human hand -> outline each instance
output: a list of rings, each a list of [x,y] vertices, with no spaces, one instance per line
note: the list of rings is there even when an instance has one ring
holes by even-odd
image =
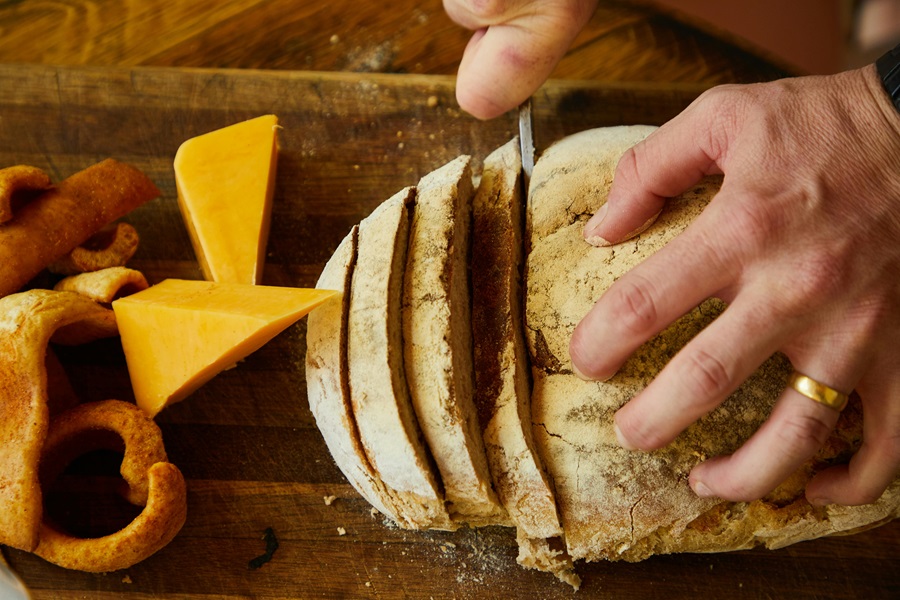
[[[645,389],[617,412],[615,419],[621,445],[648,451],[668,444],[687,426],[717,406],[774,351],[783,350],[797,370],[842,392],[858,391],[864,411],[864,440],[848,466],[833,467],[817,475],[807,486],[806,495],[813,504],[863,504],[875,501],[897,475],[900,464],[900,210],[900,117],[884,92],[873,66],[837,75],[713,89],[626,154],[619,163],[606,206],[585,225],[585,237],[598,245],[622,241],[652,222],[668,198],[686,190],[706,174],[725,173],[721,191],[688,230],[611,286],[577,327],[569,348],[575,370],[595,380],[611,377],[638,346],[708,297],[718,297],[729,303],[724,313],[683,348]],[[710,459],[694,468],[689,481],[696,494],[740,501],[758,499],[776,487],[819,449],[837,422],[838,412],[803,396],[789,387],[783,392],[767,422],[734,455]]]
[[[457,80],[457,100],[463,109],[481,119],[494,118],[513,108],[529,97],[548,77],[568,49],[577,34],[590,18],[598,0],[443,0],[445,10],[453,20],[464,27],[475,31],[462,57]]]

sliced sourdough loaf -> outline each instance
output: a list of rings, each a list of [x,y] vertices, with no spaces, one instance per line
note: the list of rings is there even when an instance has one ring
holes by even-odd
[[[408,209],[414,202],[415,190],[408,187],[387,200],[360,224],[357,260],[352,279],[348,323],[348,362],[351,402],[361,442],[369,461],[382,481],[390,490],[399,517],[398,522],[408,527],[450,529],[455,527],[449,516],[410,401],[403,361],[401,310],[401,290],[406,262],[409,227]]]
[[[358,226],[354,226],[338,247],[326,265],[316,285],[320,289],[331,289],[341,292],[340,296],[331,299],[308,316],[306,366],[308,399],[311,411],[335,462],[355,489],[374,507],[402,525],[408,525],[403,521],[404,514],[395,507],[391,494],[371,465],[360,442],[358,430],[351,406],[347,350],[347,325],[349,310],[351,281],[357,255]]]
[[[528,361],[523,332],[521,271],[523,258],[524,203],[521,181],[521,161],[516,138],[485,158],[481,180],[473,202],[472,279],[473,298],[472,315],[475,374],[475,401],[483,433],[484,442],[497,493],[512,521],[527,537],[548,538],[562,534],[551,484],[534,447],[531,418]]]
[[[900,481],[895,482],[875,504],[859,507],[811,507],[802,495],[807,480],[825,465],[848,460],[861,438],[861,412],[853,404],[845,411],[835,433],[818,455],[765,499],[749,503],[733,503],[695,497],[686,481],[691,468],[707,457],[734,452],[767,417],[791,370],[784,356],[773,356],[720,407],[696,423],[667,447],[650,453],[629,452],[618,446],[612,427],[614,412],[641,390],[681,347],[724,309],[723,303],[709,299],[642,346],[608,382],[585,382],[571,372],[567,346],[575,326],[601,294],[618,278],[687,227],[718,191],[718,180],[708,180],[669,202],[655,224],[635,239],[609,248],[593,248],[582,239],[583,222],[605,201],[615,165],[623,151],[653,130],[645,127],[622,127],[582,132],[549,147],[534,168],[530,197],[531,250],[527,259],[527,328],[534,378],[532,409],[538,447],[553,479],[569,553],[573,558],[640,560],[654,554],[677,552],[720,552],[757,546],[778,547],[803,540],[877,525],[900,514]]]
[[[403,289],[403,328],[405,365],[413,405],[426,440],[440,472],[451,514],[455,519],[475,525],[505,520],[504,512],[493,489],[473,400],[473,380],[470,297],[468,281],[469,236],[473,190],[469,156],[461,156],[422,178],[417,187],[417,196],[409,236],[409,246]]]

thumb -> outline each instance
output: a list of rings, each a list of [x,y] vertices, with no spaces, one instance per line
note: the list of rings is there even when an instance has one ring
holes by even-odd
[[[724,129],[715,126],[716,112],[709,109],[702,96],[693,105],[625,152],[618,163],[606,202],[584,226],[584,238],[595,246],[607,246],[627,240],[641,233],[654,222],[664,206],[666,199],[682,193],[698,182],[703,176],[721,172],[718,162],[720,157],[712,148],[727,148],[727,141],[716,138]]]
[[[550,2],[536,2],[524,1],[500,3],[478,13],[474,11],[474,3],[462,17],[458,6],[451,14],[457,22],[477,30],[471,39],[462,57],[457,80],[457,100],[463,109],[481,119],[494,118],[517,106],[539,88],[563,57],[576,36],[591,16],[597,0],[557,0]],[[450,13],[450,3],[445,1],[445,6]],[[454,2],[465,5],[469,2]]]

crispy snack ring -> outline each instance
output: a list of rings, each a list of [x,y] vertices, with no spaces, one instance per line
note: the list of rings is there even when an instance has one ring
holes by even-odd
[[[0,298],[0,543],[31,552],[36,547],[42,515],[42,498],[39,480],[38,466],[48,427],[47,373],[45,358],[49,341],[54,334],[72,340],[86,341],[102,336],[114,336],[117,332],[112,311],[78,294],[45,290],[32,290]]]
[[[81,273],[67,277],[59,281],[53,289],[60,291],[72,291],[84,295],[101,304],[108,305],[118,297],[137,292],[150,287],[142,272],[124,267],[119,266],[106,268],[97,271]]]
[[[19,192],[31,192],[49,189],[52,185],[50,177],[41,169],[25,165],[18,165],[0,169],[0,224],[11,220],[14,215],[14,195]]]
[[[124,266],[137,250],[140,240],[136,229],[130,224],[123,222],[119,222],[103,228],[81,245],[73,249],[66,255],[48,265],[47,269],[54,273],[64,275],[71,275],[102,270],[107,268]]]
[[[169,543],[180,530],[186,519],[186,485],[181,472],[167,460],[161,433],[157,425],[135,405],[117,400],[107,400],[78,406],[61,415],[52,422],[45,444],[41,479],[48,482],[55,478],[72,458],[99,447],[110,447],[109,438],[98,434],[113,432],[118,435],[124,445],[124,456],[119,470],[127,485],[125,498],[134,504],[145,506],[141,514],[122,530],[103,537],[87,539],[72,537],[45,520],[40,529],[40,540],[35,552],[46,560],[65,568],[91,572],[107,572],[129,567],[145,559]]]
[[[83,243],[104,226],[159,195],[159,190],[144,174],[134,167],[111,159],[107,159],[67,178],[57,186],[43,193],[17,211],[14,218],[0,227],[0,297],[17,291],[48,265]]]

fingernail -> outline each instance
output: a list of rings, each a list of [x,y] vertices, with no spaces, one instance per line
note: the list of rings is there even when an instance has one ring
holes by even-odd
[[[576,365],[571,361],[570,365],[573,372],[578,378],[584,381],[593,382],[605,382],[612,378],[613,374],[607,377],[603,377],[589,376],[580,371]]]
[[[630,239],[639,235],[645,231],[651,226],[655,223],[662,211],[662,209],[646,221],[640,226],[636,229],[626,235],[624,239]]]
[[[610,245],[610,242],[595,233],[600,226],[608,211],[608,204],[604,204],[587,223],[584,228],[583,235],[585,239],[590,245],[603,247]]]
[[[574,363],[571,363],[571,367],[574,374],[580,379],[586,381],[593,381],[593,379],[589,377],[582,373]]]
[[[699,481],[692,481],[690,484],[692,489],[697,496],[701,498],[709,498],[715,496],[712,492],[703,482]]]
[[[620,446],[624,449],[631,451],[637,450],[637,448],[626,439],[622,433],[616,422],[614,420],[613,426],[617,441]]]

